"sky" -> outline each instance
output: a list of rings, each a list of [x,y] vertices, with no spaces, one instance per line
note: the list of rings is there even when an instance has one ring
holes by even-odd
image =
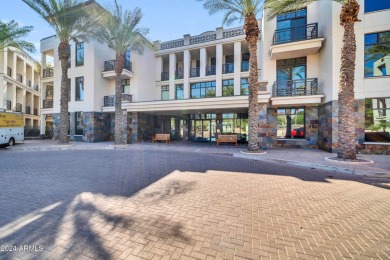
[[[127,9],[131,9],[137,6],[141,8],[144,15],[140,25],[151,29],[148,38],[152,41],[158,40],[167,41],[182,38],[184,34],[197,35],[206,31],[210,31],[222,26],[223,12],[209,16],[208,11],[203,8],[203,3],[195,0],[119,0],[117,1]],[[5,21],[15,20],[21,25],[30,25],[35,28],[26,39],[36,45],[37,52],[31,55],[40,61],[39,47],[39,43],[41,39],[55,34],[54,30],[37,14],[21,0],[0,0],[0,20]],[[113,0],[98,0],[96,1],[104,7],[113,2]],[[228,27],[225,24],[224,28],[229,28],[241,26],[239,22]]]

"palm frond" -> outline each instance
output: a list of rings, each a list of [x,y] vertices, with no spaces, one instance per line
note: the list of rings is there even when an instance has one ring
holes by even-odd
[[[13,47],[20,50],[31,52],[35,52],[35,48],[34,44],[22,39],[25,37],[32,31],[33,27],[31,26],[20,26],[16,21],[11,21],[7,23],[0,21],[0,49],[3,49],[7,47]]]

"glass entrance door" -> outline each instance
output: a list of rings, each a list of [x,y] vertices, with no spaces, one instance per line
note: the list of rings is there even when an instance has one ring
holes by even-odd
[[[212,133],[211,124],[211,120],[196,120],[194,121],[195,129],[195,140],[193,141],[211,141]]]

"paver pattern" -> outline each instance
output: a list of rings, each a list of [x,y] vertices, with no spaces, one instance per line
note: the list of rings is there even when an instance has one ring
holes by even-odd
[[[0,252],[0,259],[235,259],[390,259],[390,190],[369,184],[376,181],[364,177],[339,174],[237,158],[225,155],[150,150],[134,151],[53,151],[25,152],[0,150],[0,246],[7,251],[14,245],[17,250],[9,252]]]

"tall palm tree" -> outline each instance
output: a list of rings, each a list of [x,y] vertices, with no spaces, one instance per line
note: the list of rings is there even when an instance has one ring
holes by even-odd
[[[120,144],[127,143],[127,140],[123,140],[122,103],[122,94],[121,77],[124,67],[126,51],[130,50],[142,54],[145,46],[151,46],[150,42],[146,39],[149,29],[138,26],[142,18],[142,10],[137,7],[132,10],[124,10],[120,4],[115,0],[113,8],[108,8],[110,12],[105,12],[101,17],[100,21],[95,28],[94,37],[99,41],[106,44],[110,48],[115,51],[116,55],[115,64],[115,72],[116,76],[115,81],[115,144]]]
[[[62,75],[61,76],[61,88],[60,111],[60,119],[58,140],[60,144],[68,144],[68,130],[69,126],[68,105],[68,61],[70,54],[69,42],[72,41],[78,42],[79,40],[88,41],[92,26],[95,22],[96,17],[90,17],[86,9],[87,5],[96,2],[93,0],[86,1],[80,0],[21,0],[35,11],[55,30],[56,34],[60,41],[58,48],[58,53],[61,64]]]
[[[339,103],[339,108],[338,119],[339,123],[338,132],[338,158],[346,160],[356,160],[355,130],[354,119],[353,115],[354,111],[354,82],[355,72],[356,50],[356,40],[354,28],[354,24],[359,21],[358,16],[360,8],[357,0],[332,0],[339,3],[342,5],[340,16],[340,23],[344,30],[341,53],[341,59],[340,76],[338,97]],[[270,10],[268,19],[272,19],[279,14],[300,9],[305,7],[311,3],[318,1],[319,0],[265,0],[265,7]]]
[[[31,26],[19,26],[19,24],[13,20],[7,23],[0,20],[0,51],[8,47],[13,47],[19,50],[22,50],[30,52],[35,52],[35,48],[34,44],[21,39],[29,35],[28,34],[32,31],[33,27]]]
[[[224,12],[223,24],[229,25],[238,20],[244,20],[244,29],[249,50],[250,55],[249,64],[249,112],[248,110],[249,117],[248,150],[251,151],[259,151],[258,136],[258,92],[259,88],[258,75],[257,52],[257,42],[260,36],[259,26],[256,17],[257,13],[260,12],[262,0],[197,0],[204,2],[203,7],[208,10],[210,15],[220,12]]]

